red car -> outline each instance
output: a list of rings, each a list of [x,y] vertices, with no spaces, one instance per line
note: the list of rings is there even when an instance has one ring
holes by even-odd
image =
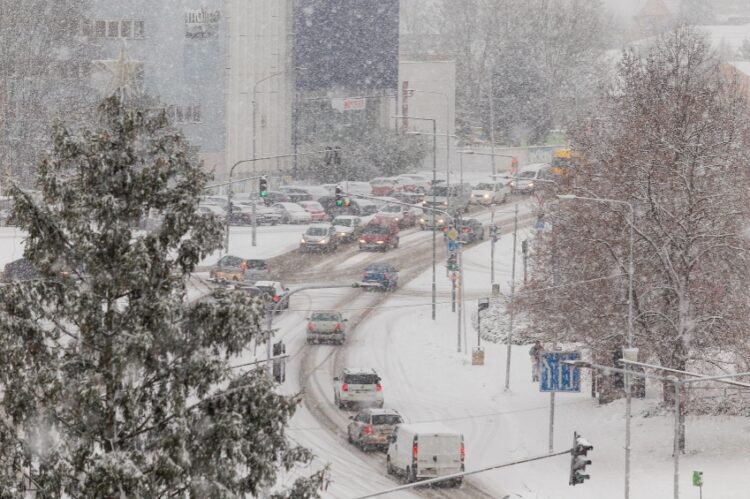
[[[388,196],[395,191],[398,190],[398,183],[395,179],[382,177],[371,180],[370,183],[372,190],[372,196]]]
[[[365,226],[359,240],[359,250],[373,249],[386,251],[391,248],[396,249],[399,243],[399,228],[397,223],[382,219],[372,221]]]
[[[316,201],[301,201],[297,203],[304,208],[310,215],[313,222],[329,221],[330,218],[320,203]]]
[[[422,213],[421,209],[400,205],[385,205],[379,212],[374,215],[374,220],[384,220],[391,221],[398,224],[402,228],[416,226],[419,217]]]

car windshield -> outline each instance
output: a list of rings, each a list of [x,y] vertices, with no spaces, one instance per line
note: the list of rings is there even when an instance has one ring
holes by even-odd
[[[365,227],[364,232],[366,234],[388,234],[389,230],[387,226],[383,225],[372,224]]]
[[[306,233],[307,235],[316,236],[323,236],[327,235],[328,231],[328,229],[323,227],[312,227],[308,228]]]
[[[263,270],[267,269],[267,265],[265,261],[266,260],[247,260],[246,262],[248,270],[249,269],[259,270]]]
[[[519,178],[534,178],[534,177],[536,173],[535,171],[523,171],[525,172],[520,172],[518,175]]]
[[[425,195],[428,196],[446,196],[448,191],[448,190],[447,186],[437,186],[433,188]]]
[[[353,224],[351,219],[345,219],[337,218],[333,220],[333,225],[344,226],[349,227]]]
[[[404,422],[400,415],[390,414],[380,414],[372,416],[372,425],[394,425],[399,424]]]
[[[475,189],[478,190],[491,191],[495,189],[494,185],[497,185],[497,187],[501,187],[500,185],[496,184],[485,183],[481,183],[477,185]]]
[[[360,385],[377,384],[379,380],[377,375],[373,374],[348,374],[344,376],[344,383],[356,385]]]
[[[340,315],[335,312],[316,312],[311,315],[311,320],[316,321],[340,321]]]

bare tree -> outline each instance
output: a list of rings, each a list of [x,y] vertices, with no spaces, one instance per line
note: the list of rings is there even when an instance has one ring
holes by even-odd
[[[87,73],[93,50],[80,28],[87,9],[87,1],[71,0],[52,2],[44,0],[0,0],[0,105],[0,175],[4,178],[10,176],[29,184],[32,178],[32,165],[37,163],[40,155],[49,144],[49,125],[54,117],[76,115],[91,107],[90,92],[86,92]]]
[[[728,78],[706,40],[692,28],[680,27],[660,38],[647,54],[625,53],[619,68],[618,83],[601,97],[598,114],[581,123],[574,138],[580,161],[555,190],[588,197],[616,199],[629,203],[634,207],[634,255],[636,269],[634,291],[635,342],[643,359],[652,359],[667,367],[729,370],[747,368],[750,350],[746,322],[750,309],[746,287],[750,277],[749,244],[743,232],[750,209],[750,127],[746,94],[735,78]],[[557,331],[565,338],[590,346],[599,360],[611,360],[613,352],[624,346],[627,326],[630,211],[626,205],[576,200],[553,203],[546,207],[554,229],[536,239],[532,259],[532,279],[517,304],[528,314],[533,332]],[[553,260],[563,286],[543,292],[552,283]],[[671,403],[672,390],[664,390],[664,401]]]

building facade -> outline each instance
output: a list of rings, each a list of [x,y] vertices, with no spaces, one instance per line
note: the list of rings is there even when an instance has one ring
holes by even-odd
[[[206,169],[220,172],[225,167],[226,127],[225,111],[227,23],[223,0],[172,0],[165,2],[134,0],[123,2],[116,0],[98,0],[91,3],[90,16],[81,23],[82,34],[98,46],[102,58],[93,62],[91,72],[93,86],[103,94],[108,91],[112,76],[112,67],[116,60],[126,60],[135,67],[135,79],[145,94],[157,99],[160,105],[165,107],[176,125],[181,128],[204,162]]]

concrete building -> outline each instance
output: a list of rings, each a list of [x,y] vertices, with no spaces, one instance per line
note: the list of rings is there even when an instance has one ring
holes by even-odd
[[[95,0],[91,6],[89,18],[81,22],[82,35],[88,37],[101,49],[102,59],[93,62],[91,76],[94,87],[105,93],[112,78],[111,70],[116,59],[127,59],[135,69],[135,78],[145,92],[159,100],[198,151],[209,170],[222,168],[226,141],[225,124],[225,63],[226,25],[223,9],[223,0],[171,0],[167,2],[154,2],[146,0],[131,0],[127,2],[112,0]]]

